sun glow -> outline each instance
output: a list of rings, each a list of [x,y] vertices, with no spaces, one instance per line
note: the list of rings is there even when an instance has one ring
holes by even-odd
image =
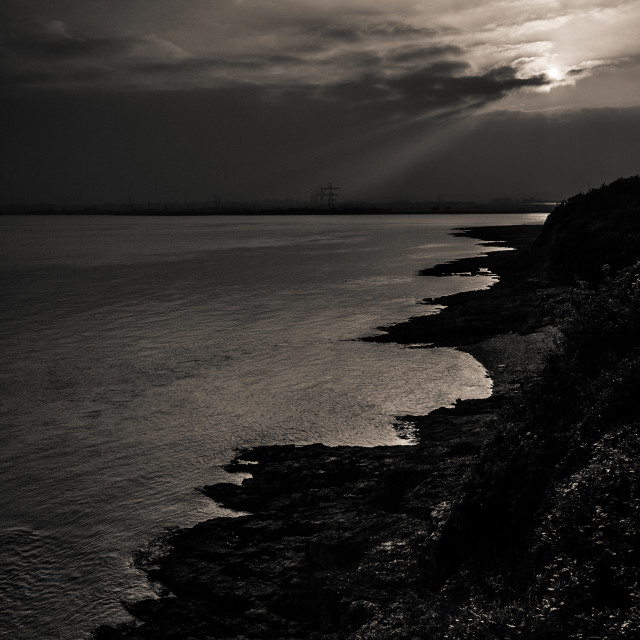
[[[562,78],[562,74],[560,70],[556,67],[550,67],[546,72],[547,77],[551,80],[554,81],[560,80]]]

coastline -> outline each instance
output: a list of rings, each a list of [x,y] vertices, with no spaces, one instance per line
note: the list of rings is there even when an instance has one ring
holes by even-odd
[[[252,474],[240,484],[223,483],[203,488],[204,493],[227,507],[249,514],[210,520],[174,533],[168,541],[172,548],[148,569],[149,577],[166,589],[162,598],[125,605],[141,624],[98,628],[97,639],[196,638],[347,638],[358,631],[359,637],[390,637],[409,615],[417,615],[434,595],[428,590],[430,567],[425,562],[425,548],[436,537],[447,510],[459,491],[463,476],[491,432],[491,420],[495,413],[518,395],[540,368],[555,336],[544,317],[545,302],[559,294],[526,276],[526,251],[543,227],[520,225],[516,227],[480,227],[459,232],[493,245],[499,241],[520,251],[497,251],[423,271],[423,275],[473,274],[484,268],[499,276],[499,282],[487,290],[468,292],[430,301],[447,307],[434,316],[421,316],[393,326],[366,340],[455,347],[470,353],[485,366],[494,383],[494,394],[485,400],[459,401],[454,408],[436,410],[426,416],[403,416],[398,421],[415,434],[416,446],[373,447],[269,446],[241,452],[226,470]]]

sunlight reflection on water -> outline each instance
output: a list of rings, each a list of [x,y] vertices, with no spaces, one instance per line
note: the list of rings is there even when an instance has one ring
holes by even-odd
[[[437,310],[417,303],[424,298],[491,285],[492,276],[436,278],[414,276],[418,269],[479,251],[473,240],[448,236],[449,227],[470,224],[461,216],[414,216],[394,219],[366,216],[355,218],[184,218],[2,218],[0,261],[5,304],[0,311],[0,379],[2,427],[0,434],[0,567],[0,615],[14,640],[79,637],[101,623],[127,619],[119,601],[152,593],[145,579],[132,565],[132,553],[168,526],[185,526],[224,512],[193,488],[229,478],[221,469],[237,447],[284,442],[368,445],[399,443],[393,424],[395,414],[421,414],[464,397],[485,397],[492,387],[483,369],[470,355],[450,349],[413,349],[355,341],[381,325]],[[540,221],[513,216],[472,216],[472,225]]]

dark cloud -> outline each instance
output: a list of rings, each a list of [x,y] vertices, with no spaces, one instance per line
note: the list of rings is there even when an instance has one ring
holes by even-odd
[[[396,50],[386,56],[391,62],[403,64],[410,63],[424,63],[435,58],[450,57],[454,56],[459,57],[464,54],[464,49],[460,47],[452,45],[433,45],[433,46]]]
[[[435,29],[423,27],[419,27],[405,22],[385,22],[374,26],[368,29],[368,33],[374,37],[383,38],[389,38],[395,40],[399,38],[407,38],[428,39],[442,34],[446,32],[450,33],[455,30],[451,28],[443,28]]]
[[[385,71],[381,68],[385,59],[382,54],[374,50],[369,50],[365,51],[358,51],[344,54],[341,58],[346,69],[352,70],[360,74],[362,70],[366,70],[371,73],[377,72],[381,74]]]
[[[471,73],[471,66],[463,61],[444,60],[434,62],[417,70],[412,70],[391,79],[373,74],[365,74],[355,80],[336,84],[323,90],[326,97],[343,102],[345,106],[357,109],[375,109],[381,117],[385,110],[387,118],[404,115],[427,116],[432,112],[444,110],[459,115],[461,109],[475,108],[500,99],[509,92],[520,88],[544,86],[550,82],[544,75],[526,78],[519,78],[512,67],[502,67],[480,74]]]
[[[182,81],[197,81],[204,74],[226,74],[230,76],[224,84],[228,84],[254,86],[255,83],[243,82],[239,74],[248,71],[258,73],[274,67],[301,65],[305,60],[295,56],[283,55],[274,55],[261,58],[251,56],[245,57],[238,57],[232,60],[211,58],[190,58],[148,62],[144,61],[131,61],[126,63],[126,68],[131,76],[149,80],[151,88],[158,81],[165,77],[172,82],[178,84]],[[238,74],[238,79],[234,80],[234,74]],[[268,87],[264,86],[262,90],[267,91]]]
[[[443,132],[445,144],[436,144],[430,124],[415,120],[404,128],[380,130],[378,114],[364,110],[355,119],[338,103],[322,103],[298,90],[288,93],[286,111],[279,101],[268,101],[258,87],[235,87],[222,90],[127,93],[88,92],[75,95],[65,92],[46,92],[46,101],[14,96],[2,102],[3,120],[9,123],[0,152],[4,173],[2,201],[80,203],[100,201],[187,201],[211,199],[218,192],[224,200],[278,197],[305,197],[323,181],[331,179],[342,186],[344,198],[407,197],[413,198],[438,197],[551,196],[560,198],[597,183],[637,171],[640,161],[640,110],[595,110],[564,114],[498,113],[462,121]]]
[[[38,21],[20,21],[7,24],[0,34],[0,48],[4,55],[45,61],[50,63],[56,60],[66,60],[72,58],[86,58],[119,55],[130,51],[136,43],[135,39],[127,38],[80,38],[69,35],[66,31],[62,23],[55,21],[46,22]]]
[[[303,33],[324,42],[324,46],[329,47],[336,41],[341,43],[352,44],[365,41],[370,47],[376,43],[403,41],[425,41],[442,34],[443,30],[419,27],[406,23],[389,22],[371,25],[335,25],[327,26],[326,22],[320,22],[310,21],[299,25],[298,29]]]
[[[379,107],[381,103],[385,104],[395,111],[397,107],[394,103],[394,98],[386,82],[380,81],[379,77],[364,73],[360,78],[339,83],[322,88],[319,94],[322,98],[340,103],[345,108],[360,110],[370,110],[375,107]]]
[[[9,94],[15,91],[35,90],[34,99],[42,99],[42,90],[57,90],[65,87],[72,92],[79,83],[84,87],[83,91],[99,89],[115,82],[122,82],[121,73],[116,69],[97,64],[92,65],[86,64],[80,67],[68,69],[49,69],[43,65],[12,65],[10,60],[3,60],[0,64],[0,80],[1,94]]]
[[[430,174],[448,190],[444,167],[476,163],[488,184],[487,165],[509,180],[516,155],[538,144],[537,160],[550,150],[570,161],[553,136],[563,137],[560,120],[500,114],[493,120],[478,113],[504,107],[548,110],[588,104],[637,104],[637,13],[590,0],[588,13],[578,0],[560,8],[532,2],[524,17],[520,3],[462,1],[454,3],[402,0],[392,3],[344,2],[330,7],[315,0],[198,0],[178,3],[167,0],[4,0],[0,33],[0,78],[5,112],[12,129],[2,149],[4,163],[13,161],[4,182],[17,198],[76,189],[81,200],[154,196],[154,190],[164,190],[163,199],[200,199],[213,190],[238,198],[296,195],[297,184],[313,190],[318,181],[334,178],[345,186],[361,184],[361,196],[383,182],[398,195],[418,190],[421,175]],[[632,155],[621,131],[606,120],[623,112],[611,111],[599,116],[569,113],[565,124],[575,137],[564,140],[575,148],[580,135],[596,141],[595,150],[619,157],[589,126],[602,128],[625,149],[619,156],[628,162]],[[522,171],[538,171],[552,184],[552,172],[534,167],[527,158]],[[561,183],[572,171],[551,161]],[[465,177],[471,186],[480,184],[470,167]],[[593,161],[594,173],[608,161],[603,157]],[[640,124],[640,118],[624,116],[628,126]]]
[[[299,65],[303,63],[304,59],[299,56],[288,54],[273,54],[269,55],[262,59],[263,65],[265,62],[269,65]],[[260,59],[254,57],[253,62],[257,65],[260,61]]]
[[[354,43],[363,39],[364,35],[359,29],[345,26],[335,26],[327,27],[323,24],[321,25],[308,25],[307,29],[323,40],[344,42],[349,43]]]
[[[8,22],[0,34],[0,76],[4,89],[34,86],[41,87],[78,86],[95,87],[106,82],[111,82],[122,75],[122,70],[118,66],[117,62],[133,51],[141,42],[132,38],[79,38],[69,35],[64,24],[58,21],[32,21]]]
[[[352,28],[308,23],[304,28],[315,32],[324,47],[329,47],[332,42],[353,43],[369,38],[367,47],[355,47],[329,55],[317,56],[291,49],[259,56],[248,53],[230,57],[187,54],[171,43],[154,37],[80,38],[71,35],[61,21],[19,21],[8,24],[0,40],[5,62],[0,67],[5,87],[76,87],[91,90],[102,86],[123,90],[198,87],[207,82],[225,86],[257,86],[265,99],[280,95],[283,107],[292,83],[280,75],[281,69],[296,78],[295,84],[307,95],[337,103],[348,111],[366,111],[383,121],[400,116],[427,116],[436,111],[448,111],[454,114],[497,100],[510,91],[525,87],[540,87],[546,82],[543,76],[520,78],[512,67],[505,66],[483,72],[472,72],[463,48],[451,44],[423,43],[437,31],[398,23]],[[323,81],[316,83],[308,71],[323,69],[327,69]],[[412,45],[402,42],[419,36],[423,44]],[[375,47],[379,39],[392,44],[387,49]],[[332,70],[337,72],[336,81],[330,80]]]

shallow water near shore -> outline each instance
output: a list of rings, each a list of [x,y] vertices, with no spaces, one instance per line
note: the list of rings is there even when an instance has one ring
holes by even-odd
[[[486,397],[492,388],[481,365],[467,354],[451,349],[426,350],[359,342],[356,338],[375,332],[376,327],[437,310],[417,303],[424,298],[490,286],[492,276],[432,278],[415,276],[416,270],[484,251],[473,239],[450,236],[451,227],[543,223],[545,214],[518,215],[243,217],[0,217],[0,263],[4,304],[0,310],[0,483],[0,615],[0,638],[82,638],[101,623],[128,619],[119,601],[139,599],[151,592],[144,575],[132,567],[132,553],[170,526],[185,526],[225,512],[193,488],[229,478],[219,467],[228,461],[236,448],[275,443],[372,445],[401,443],[393,426],[395,414],[423,414],[461,398]]]

